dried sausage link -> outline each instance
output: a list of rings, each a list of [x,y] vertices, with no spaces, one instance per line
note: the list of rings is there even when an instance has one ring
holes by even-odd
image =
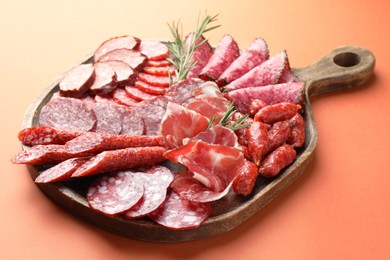
[[[261,163],[259,169],[259,173],[263,176],[268,178],[276,176],[281,170],[287,166],[292,163],[296,156],[296,153],[294,149],[291,145],[286,144],[284,145],[279,147],[272,152],[268,155],[264,159]]]

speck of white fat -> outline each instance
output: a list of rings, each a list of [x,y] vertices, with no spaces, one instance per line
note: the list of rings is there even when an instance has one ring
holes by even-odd
[[[103,185],[98,187],[98,191],[100,194],[104,194],[108,192],[108,190],[106,186],[107,185]]]
[[[196,223],[198,220],[199,219],[195,216],[188,215],[184,216],[182,220],[184,221],[182,222],[191,223]]]
[[[115,180],[116,179],[112,177],[111,176],[108,180],[109,183],[113,183]]]

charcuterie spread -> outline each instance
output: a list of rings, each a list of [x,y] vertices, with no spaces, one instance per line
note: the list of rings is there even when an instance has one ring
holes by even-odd
[[[295,160],[297,151],[305,143],[304,83],[299,81],[290,68],[286,50],[271,56],[265,39],[258,37],[247,47],[240,46],[231,35],[224,34],[214,49],[204,36],[207,25],[215,19],[211,16],[202,29],[181,38],[175,38],[176,43],[142,39],[129,35],[114,37],[105,41],[97,48],[89,62],[81,64],[67,72],[58,84],[58,91],[54,93],[40,111],[37,125],[20,130],[18,137],[25,149],[11,159],[13,163],[45,166],[34,182],[44,185],[52,182],[73,181],[91,178],[85,197],[91,209],[108,216],[120,215],[126,219],[145,219],[174,230],[194,229],[202,225],[213,213],[213,205],[230,192],[242,197],[250,196],[259,178],[272,180]],[[178,63],[177,40],[189,61],[183,67]],[[176,28],[172,25],[171,29],[174,34]]]

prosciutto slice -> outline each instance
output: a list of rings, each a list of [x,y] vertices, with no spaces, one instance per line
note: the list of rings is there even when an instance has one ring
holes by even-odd
[[[244,157],[242,152],[235,148],[214,144],[210,144],[199,140],[197,141],[192,141],[181,147],[176,149],[170,150],[164,153],[165,157],[173,162],[181,164],[185,166],[193,173],[195,178],[212,191],[216,192],[220,192],[226,189],[235,178],[239,172],[239,170],[244,164]]]
[[[188,137],[192,137],[203,131],[207,128],[209,121],[207,118],[196,112],[188,109],[178,104],[171,102],[169,102],[167,106],[166,112],[162,120],[160,128],[159,133],[167,138],[168,145],[172,147],[177,147],[182,145],[182,140]]]
[[[183,141],[184,145],[191,141],[199,140],[212,144],[217,144],[229,147],[238,147],[238,140],[237,136],[234,131],[226,127],[219,125],[214,125],[214,126],[207,130],[202,132],[191,138],[185,139]]]

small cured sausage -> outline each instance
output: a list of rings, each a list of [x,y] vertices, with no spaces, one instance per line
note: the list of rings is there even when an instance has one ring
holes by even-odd
[[[251,45],[249,48],[242,52],[242,54],[235,60],[230,65],[222,74],[218,80],[219,86],[223,86],[239,78],[249,71],[255,67],[259,65],[268,59],[268,50],[267,45],[263,39],[257,38]]]
[[[281,170],[287,166],[292,163],[296,156],[296,152],[292,146],[287,144],[284,145],[279,147],[272,152],[264,158],[259,167],[259,173],[263,176],[268,178],[275,177]]]
[[[271,152],[278,147],[282,145],[287,141],[291,134],[291,128],[289,122],[290,121],[279,121],[272,125],[271,129],[268,132],[268,136],[270,141],[269,144],[269,152]]]
[[[266,102],[260,99],[252,99],[251,98],[249,107],[250,107],[249,114],[251,117],[255,117],[254,116],[259,110],[268,105]]]
[[[211,46],[207,40],[204,43],[205,38],[201,35],[200,37],[196,43],[198,46],[202,41],[203,43],[203,44],[197,47],[194,51],[190,62],[195,63],[194,67],[188,72],[187,77],[188,78],[193,78],[198,77],[199,74],[205,65],[207,64],[214,52]],[[189,47],[192,42],[194,41],[193,36],[194,38],[194,33],[191,33],[186,36],[185,42],[186,46],[186,50],[189,51]]]
[[[281,52],[270,58],[264,62],[249,71],[239,78],[233,81],[225,87],[224,86],[224,91],[229,91],[242,88],[264,86],[277,83],[283,72],[285,68],[287,56],[286,52]]]
[[[106,172],[111,171],[115,171],[127,169],[136,167],[149,166],[154,165],[161,162],[165,160],[163,154],[167,148],[154,146],[155,147],[134,147],[128,148],[109,151],[105,151],[93,157],[87,161],[76,170],[71,176],[74,177],[88,176]]]
[[[255,121],[259,121],[268,124],[273,124],[279,121],[289,120],[290,119],[297,114],[301,107],[302,106],[287,102],[284,102],[276,104],[272,105],[269,105],[261,109],[255,114],[254,119]]]
[[[69,179],[74,171],[81,165],[90,158],[86,157],[82,157],[80,158],[72,158],[64,161],[40,173],[40,174],[35,180],[36,183],[44,183],[55,182],[64,180]]]
[[[99,62],[101,63],[108,64],[114,71],[116,75],[116,82],[120,85],[131,84],[136,80],[138,73],[132,68],[127,64],[121,61],[117,61],[115,60],[111,61]]]
[[[174,176],[172,172],[167,168],[161,165],[157,165],[147,169],[143,171],[135,172],[141,177],[141,181],[144,187],[144,191],[143,198],[135,205],[129,210],[124,213],[125,216],[129,218],[138,218],[142,217],[158,208],[165,200],[167,194],[167,190],[170,185],[172,181]]]
[[[146,93],[148,93],[154,95],[161,95],[165,94],[165,93],[167,89],[164,87],[154,86],[142,81],[135,81],[134,86],[138,89]]]
[[[221,75],[240,54],[238,45],[230,35],[225,35],[220,41],[215,49],[213,54],[210,58],[207,64],[204,66],[199,75],[200,78],[204,80],[217,80]]]
[[[279,103],[284,102],[288,102],[298,104],[303,104],[304,100],[304,82],[290,82],[288,83],[284,83],[259,87],[248,87],[235,90],[229,92],[225,94],[226,98],[234,102],[235,107],[242,113],[250,113],[252,102],[251,104],[251,100],[258,99],[263,101],[270,105]]]
[[[211,205],[208,203],[195,203],[183,198],[173,191],[170,191],[165,201],[159,208],[148,215],[149,218],[161,225],[172,229],[179,230],[184,230],[196,228],[200,226],[211,214]]]
[[[158,41],[148,40],[142,40],[138,48],[138,50],[150,60],[162,60],[168,57],[169,55],[169,50],[166,45]]]
[[[86,103],[79,99],[71,98],[58,97],[49,101],[46,105],[42,107],[39,117],[39,125],[45,125],[65,129],[71,130],[90,131],[94,129],[96,122],[96,117],[93,111]]]
[[[68,141],[78,136],[84,132],[80,131],[72,131],[64,129],[59,129],[49,126],[35,126],[30,128],[26,128],[22,130],[18,133],[18,138],[24,145],[28,145],[32,146],[34,145],[55,144],[64,144]]]
[[[257,178],[258,174],[258,170],[257,165],[247,160],[245,160],[245,162],[244,166],[241,170],[237,177],[234,181],[232,186],[235,193],[240,195],[247,196],[251,193],[256,183]]]
[[[97,49],[94,54],[94,61],[96,62],[100,61],[100,58],[105,54],[113,50],[118,49],[124,49],[122,48],[129,49],[134,49],[138,47],[140,43],[140,39],[136,37],[126,35],[124,36],[114,37],[107,40],[102,43]]]
[[[146,65],[147,61],[147,60],[146,56],[140,53],[139,51],[127,49],[116,49],[107,53],[100,57],[99,61],[102,62],[107,61],[118,60],[123,62],[127,64],[132,68],[137,71],[141,71],[144,66]]]
[[[95,74],[96,74],[94,82],[90,88],[90,93],[95,94],[102,95],[110,92],[116,88],[117,87],[116,74],[110,64],[106,63],[96,63],[94,64],[95,70]]]
[[[251,161],[255,163],[259,167],[260,163],[268,151],[269,149],[269,145],[268,130],[267,126],[263,123],[261,122],[255,121],[249,126],[247,135],[248,141],[248,152],[251,158]]]
[[[144,187],[141,179],[139,175],[131,171],[121,171],[108,174],[101,177],[92,183],[88,190],[86,197],[87,201],[91,208],[92,208],[107,215],[113,215],[127,211],[135,205],[143,197],[144,191]]]
[[[67,72],[62,80],[60,81],[59,86],[60,92],[62,96],[75,97],[79,97],[89,90],[95,79],[95,69],[93,64],[82,64]]]
[[[303,118],[300,114],[296,114],[295,116],[291,118],[289,122],[291,127],[291,134],[286,142],[294,147],[300,147],[304,144],[305,140],[305,123]]]

